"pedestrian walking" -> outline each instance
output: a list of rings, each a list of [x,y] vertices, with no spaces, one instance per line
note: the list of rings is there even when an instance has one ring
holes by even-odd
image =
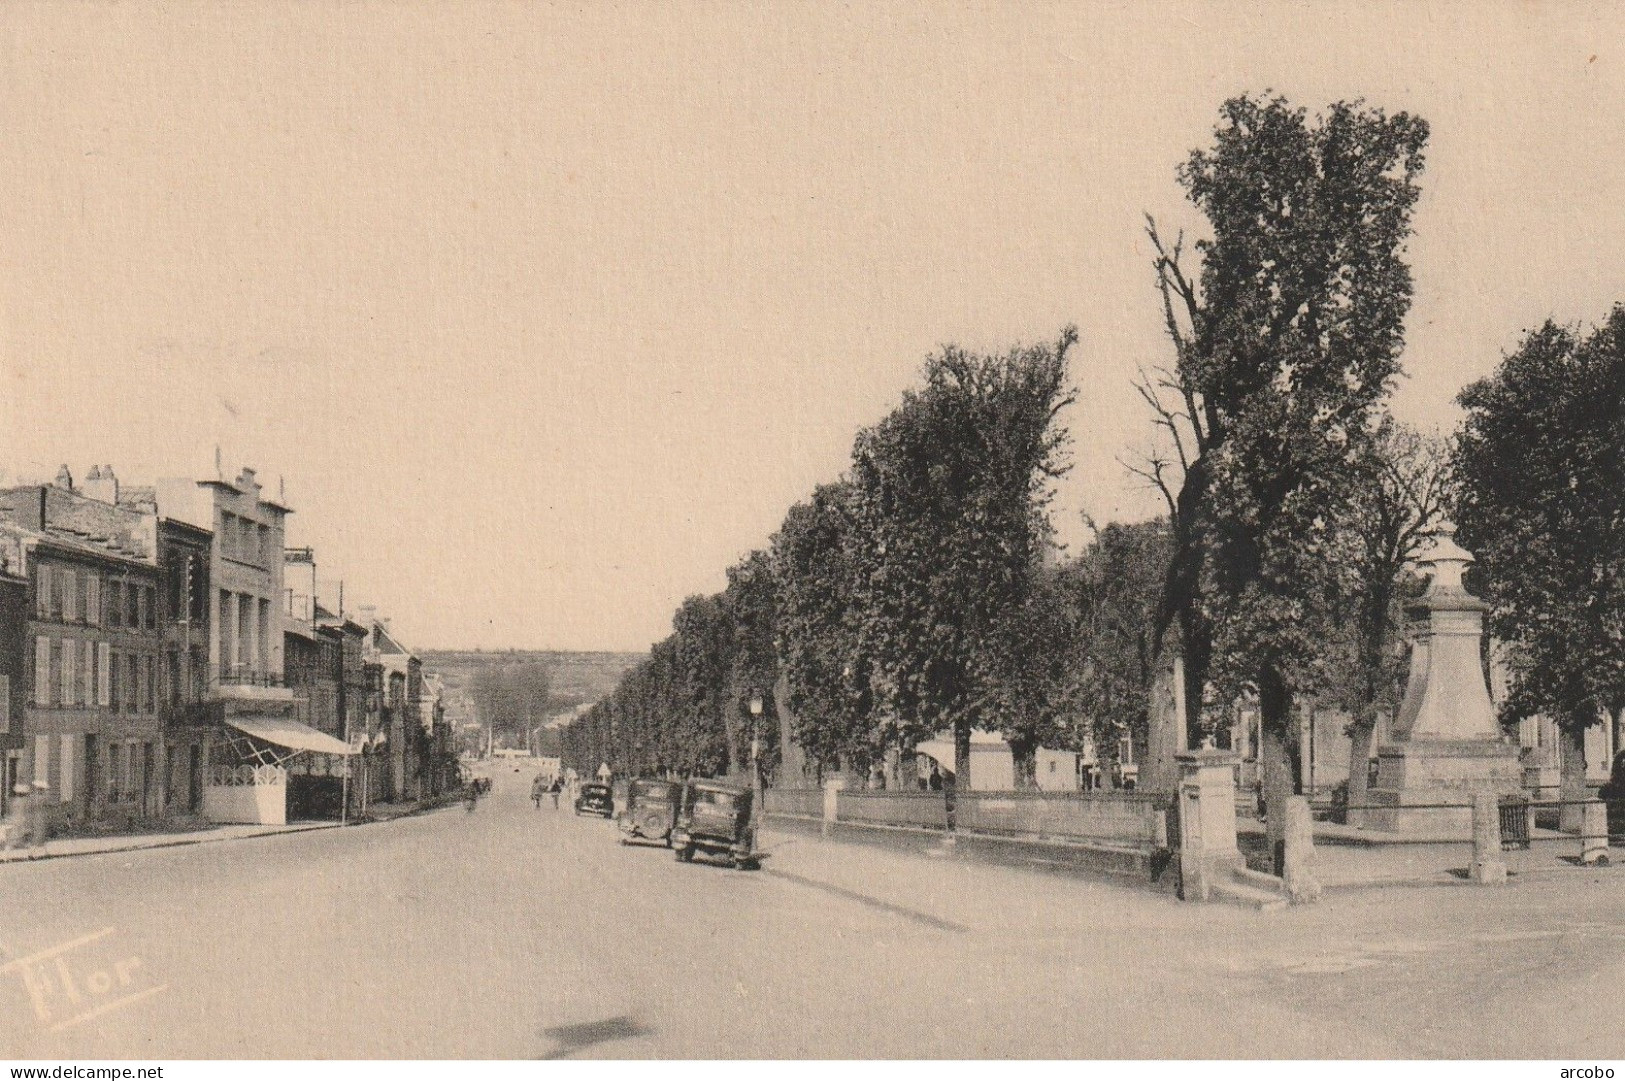
[[[928,786],[931,791],[940,791],[943,786],[943,780],[937,765],[933,764],[931,768],[928,780]]]
[[[557,811],[560,805],[560,797],[563,786],[562,781],[556,779],[550,789],[552,798],[553,808]]]
[[[531,796],[535,808],[539,810],[544,793],[548,791],[550,787],[546,782],[542,774],[538,774],[534,779],[531,788]]]

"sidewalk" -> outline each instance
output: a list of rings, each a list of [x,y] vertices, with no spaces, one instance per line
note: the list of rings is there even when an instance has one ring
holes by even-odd
[[[115,835],[93,837],[53,838],[41,849],[19,848],[0,851],[0,864],[7,863],[200,844],[287,833],[305,832],[339,827],[338,822],[302,822],[286,825],[227,825],[175,832]]]
[[[1407,840],[1383,833],[1329,822],[1315,822],[1315,873],[1325,889],[1354,889],[1395,885],[1469,885],[1466,874],[1474,853],[1471,841]],[[1502,851],[1501,856],[1513,881],[1625,870],[1625,851],[1615,842],[1608,865],[1579,865],[1580,838],[1554,830],[1533,828],[1529,849]],[[1249,856],[1264,854],[1264,824],[1243,818],[1238,824],[1238,839]],[[1250,859],[1257,870],[1264,868]]]
[[[376,804],[369,808],[367,818],[343,823],[335,821],[303,821],[282,825],[230,824],[174,831],[82,837],[52,838],[42,850],[25,848],[0,849],[0,864],[202,844],[371,824],[379,824],[438,809],[453,801],[453,797],[440,797],[413,803]]]
[[[851,849],[884,849],[891,859],[954,856],[957,862],[1059,874],[1078,880],[1107,882],[1148,893],[1171,893],[1176,875],[1164,868],[1126,857],[1114,860],[1101,850],[1032,839],[983,837],[961,833],[952,849],[945,849],[940,831],[874,827],[840,822],[830,840]],[[1406,842],[1326,823],[1316,823],[1315,872],[1324,889],[1337,891],[1396,886],[1471,886],[1466,874],[1473,855],[1471,842]],[[1530,849],[1502,852],[1512,882],[1625,872],[1625,848],[1612,847],[1609,866],[1579,866],[1579,838],[1549,830],[1534,830]],[[1249,818],[1238,821],[1238,842],[1254,870],[1268,870],[1263,824]],[[774,815],[767,828],[784,837],[817,839],[821,823],[816,819]]]

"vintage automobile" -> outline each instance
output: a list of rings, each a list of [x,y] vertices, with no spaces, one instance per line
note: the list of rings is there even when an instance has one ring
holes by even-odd
[[[697,851],[728,858],[736,869],[757,869],[762,855],[756,851],[752,815],[752,793],[747,789],[711,781],[692,781],[686,787],[672,836],[672,844],[678,861],[690,862]]]
[[[616,822],[622,834],[621,844],[629,844],[635,839],[651,841],[669,846],[682,798],[683,785],[678,782],[652,778],[642,778],[631,781],[628,789],[626,807]]]
[[[589,783],[582,786],[580,791],[574,802],[574,810],[576,815],[591,814],[600,815],[606,818],[613,818],[613,799],[612,790],[608,784]]]

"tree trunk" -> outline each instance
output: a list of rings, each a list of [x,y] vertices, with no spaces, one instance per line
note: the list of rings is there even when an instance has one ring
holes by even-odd
[[[1276,671],[1267,670],[1260,675],[1259,689],[1262,783],[1267,819],[1267,837],[1272,873],[1279,875],[1283,872],[1286,829],[1286,801],[1297,792],[1298,783],[1294,773],[1290,744],[1293,699]]]
[[[1369,763],[1374,737],[1376,710],[1367,705],[1359,711],[1350,728],[1351,740],[1347,789],[1347,806],[1360,807],[1366,805],[1369,797],[1368,790]]]
[[[1561,779],[1560,784],[1560,800],[1564,803],[1560,815],[1560,830],[1578,834],[1581,828],[1582,808],[1575,802],[1587,799],[1590,795],[1586,780],[1587,767],[1584,743],[1584,731],[1596,718],[1595,713],[1588,710],[1581,710],[1563,720],[1559,725]]]
[[[1037,745],[1036,740],[1011,738],[1008,742],[1012,756],[1013,772],[1013,787],[1018,790],[1031,790],[1037,788],[1036,753]]]
[[[1147,729],[1147,755],[1142,767],[1139,787],[1152,793],[1172,794],[1178,786],[1179,773],[1176,755],[1187,749],[1179,706],[1179,699],[1183,689],[1177,686],[1182,677],[1182,666],[1177,663],[1159,664],[1151,685]]]
[[[734,707],[738,700],[738,688],[731,679],[714,695],[712,705],[722,730],[722,759],[723,776],[734,777],[739,760],[736,754],[736,745],[738,719],[737,712]],[[696,737],[704,741],[703,729]]]
[[[780,751],[780,783],[786,788],[804,788],[808,786],[808,775],[806,757],[794,739],[794,720],[789,706],[790,694],[787,676],[780,674],[774,686],[773,703],[777,722]]]
[[[899,745],[898,751],[899,759],[899,775],[898,786],[905,791],[917,791],[920,787],[919,783],[920,777],[917,757],[913,750]]]
[[[959,792],[969,792],[971,788],[971,720],[967,717],[962,716],[954,721],[955,788]]]

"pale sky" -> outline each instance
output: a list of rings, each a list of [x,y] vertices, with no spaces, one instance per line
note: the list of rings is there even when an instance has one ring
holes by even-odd
[[[1411,253],[1417,284],[1397,413],[1417,423],[1453,423],[1452,396],[1543,319],[1596,322],[1625,290],[1625,6],[1575,3],[959,4],[10,3],[0,7],[0,472],[14,477],[111,462],[126,483],[211,472],[217,444],[230,474],[247,463],[296,507],[289,543],[315,545],[324,577],[343,577],[348,599],[377,604],[415,646],[641,649],[664,634],[683,595],[720,589],[725,566],[768,538],[792,503],[844,469],[856,430],[883,417],[940,342],[1000,349],[1078,324],[1074,463],[1056,508],[1063,538],[1079,540],[1078,516],[1144,518],[1156,505],[1117,464],[1147,443],[1148,423],[1129,386],[1135,365],[1165,360],[1141,214],[1191,225],[1173,170],[1210,135],[1225,96],[1271,88],[1306,106],[1355,97],[1424,116],[1434,129]]]

